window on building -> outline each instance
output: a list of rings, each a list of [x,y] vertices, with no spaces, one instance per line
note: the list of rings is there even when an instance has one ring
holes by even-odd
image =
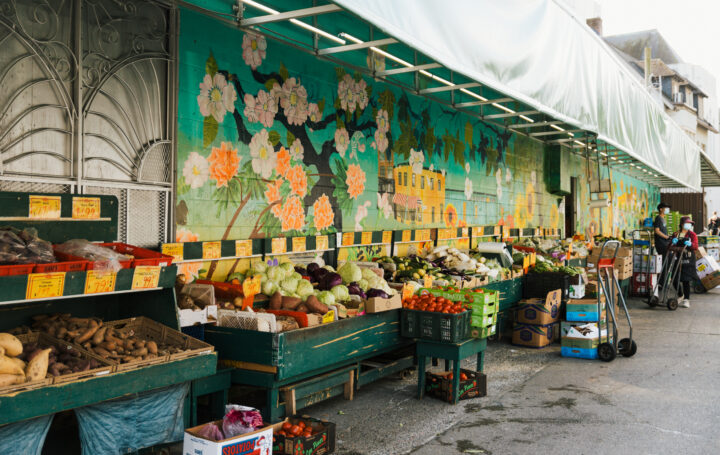
[[[423,189],[425,188],[425,176],[420,175],[420,188]]]
[[[438,179],[438,191],[442,191],[442,185],[441,180]]]
[[[434,179],[432,178],[429,179],[430,186],[430,190],[434,190]]]
[[[434,223],[435,221],[435,208],[433,205],[431,208],[431,222]],[[432,178],[431,181],[432,183]]]
[[[412,187],[415,188],[416,184],[416,174],[414,173],[413,172],[411,177],[412,183]]]
[[[404,186],[407,186],[408,184],[407,177],[407,173],[405,173],[407,172],[403,173]]]

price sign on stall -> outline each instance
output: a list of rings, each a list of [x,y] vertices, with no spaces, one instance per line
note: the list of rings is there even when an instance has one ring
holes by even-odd
[[[372,243],[372,232],[366,231],[368,232],[362,232],[361,237],[361,244],[364,245],[368,245]]]
[[[134,271],[131,289],[148,289],[157,288],[158,286],[161,268],[160,266],[137,266]]]
[[[327,235],[322,235],[324,236],[317,236],[316,239],[316,250],[325,250],[329,249],[329,240]]]
[[[287,243],[286,238],[282,237],[273,238],[271,242],[271,254],[282,254],[286,253],[287,249]]]
[[[26,299],[44,299],[48,298],[59,297],[63,295],[65,278],[65,272],[55,272],[51,273],[43,273],[29,274],[28,277],[26,292]]]
[[[29,195],[29,218],[40,219],[61,219],[61,196],[43,196]]]
[[[182,261],[184,256],[184,243],[170,243],[168,244],[162,244],[162,253],[166,255],[172,256],[174,261]]]
[[[252,308],[254,300],[254,296],[260,292],[261,282],[261,277],[257,275],[250,278],[246,278],[243,282],[243,300],[242,311],[249,307]]]
[[[116,273],[111,271],[88,270],[86,276],[85,288],[84,293],[87,294],[91,294],[111,292],[115,291],[116,277]]]
[[[305,252],[306,250],[307,243],[306,242],[306,237],[293,237],[292,242],[292,251],[295,252]]]
[[[410,242],[410,241],[412,237],[412,231],[408,230],[403,230],[402,233],[402,242]]]
[[[428,289],[432,288],[433,282],[432,276],[426,275],[423,277],[424,287]]]
[[[408,301],[411,299],[414,293],[414,289],[412,285],[406,282],[403,286],[401,294],[403,302]]]
[[[213,241],[211,242],[202,242],[202,259],[219,259],[221,256],[221,241]]]
[[[322,316],[322,324],[330,323],[335,321],[335,312],[334,310],[330,310]]]
[[[88,197],[74,197],[72,200],[72,219],[100,219],[100,198]]]
[[[349,246],[353,245],[354,241],[354,232],[346,232],[342,234],[342,246]]]
[[[252,255],[252,240],[236,240],[235,247],[235,256],[241,257],[250,256]]]
[[[383,231],[382,238],[382,243],[388,244],[392,242],[392,231]]]

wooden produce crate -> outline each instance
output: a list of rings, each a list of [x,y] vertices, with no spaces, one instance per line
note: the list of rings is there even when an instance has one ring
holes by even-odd
[[[16,336],[24,345],[30,343],[37,343],[39,348],[45,348],[54,347],[58,350],[73,351],[80,353],[80,358],[88,360],[93,359],[101,366],[84,371],[56,376],[50,376],[51,384],[60,384],[97,376],[107,375],[115,371],[115,364],[99,356],[86,350],[80,346],[73,343],[57,339],[44,333],[35,332]]]
[[[214,347],[208,344],[163,325],[145,317],[136,317],[120,320],[107,322],[106,325],[117,330],[123,330],[142,340],[156,342],[160,351],[165,346],[178,349],[178,352],[160,355],[154,358],[117,364],[117,371],[124,371],[138,368],[149,365],[182,359],[199,355],[208,354],[214,352]]]

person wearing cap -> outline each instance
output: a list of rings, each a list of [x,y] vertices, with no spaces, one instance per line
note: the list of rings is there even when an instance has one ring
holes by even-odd
[[[663,262],[670,242],[670,237],[667,230],[666,216],[670,210],[670,206],[662,202],[657,206],[658,214],[654,221],[653,228],[654,226],[654,235],[655,247],[658,253],[663,257]]]
[[[678,297],[682,291],[683,298],[678,305],[684,308],[689,308],[690,286],[691,282],[699,279],[697,275],[696,267],[695,252],[698,248],[698,240],[697,235],[693,232],[694,224],[690,217],[685,216],[680,219],[680,230],[674,233],[671,239],[671,244],[676,247],[686,247],[681,258],[681,270],[680,275],[681,289],[678,289]]]

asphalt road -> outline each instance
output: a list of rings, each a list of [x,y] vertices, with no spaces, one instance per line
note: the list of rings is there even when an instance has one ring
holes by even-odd
[[[694,296],[690,308],[671,312],[664,308],[649,309],[640,301],[629,302],[639,352],[632,358],[619,357],[611,362],[561,358],[558,344],[539,351],[515,347],[503,342],[490,342],[486,356],[486,372],[488,376],[488,397],[461,401],[453,406],[432,398],[416,400],[416,375],[402,380],[386,379],[361,389],[352,402],[337,398],[306,409],[301,412],[335,421],[338,427],[338,453],[347,455],[402,454],[572,454],[701,454],[720,453],[720,361],[720,292]],[[621,337],[626,335],[627,325],[622,325]]]

